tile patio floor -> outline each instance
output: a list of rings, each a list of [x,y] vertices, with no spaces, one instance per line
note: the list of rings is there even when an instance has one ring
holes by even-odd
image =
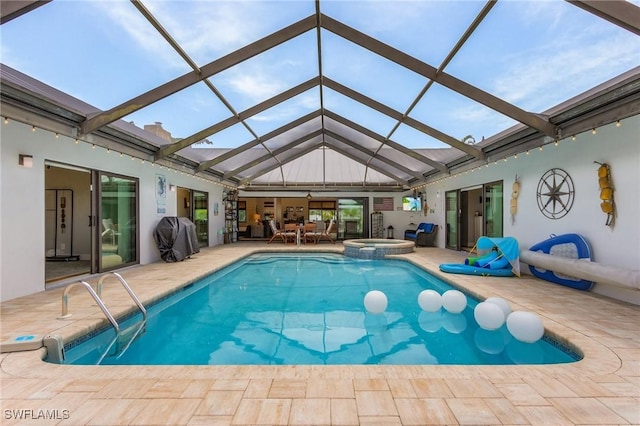
[[[603,425],[640,424],[640,307],[540,281],[527,276],[513,279],[446,275],[448,280],[482,298],[497,296],[507,299],[515,310],[533,310],[542,316],[547,331],[583,350],[584,360],[572,364],[539,366],[120,366],[67,366],[42,362],[43,350],[0,355],[0,396],[2,425],[334,425],[538,424],[543,425]],[[70,320],[59,320],[62,289],[54,289],[0,304],[1,339],[22,333],[54,333],[68,340],[88,332],[106,320],[86,291],[78,286],[70,294]],[[342,250],[341,244],[298,247],[290,245],[243,242],[204,250],[184,262],[170,264],[158,263],[124,270],[122,274],[143,302],[152,300],[256,250]],[[444,262],[461,262],[462,254],[437,248],[418,248],[414,253],[401,256],[438,274],[437,265]],[[102,297],[116,317],[134,306],[120,285],[106,285]],[[17,414],[58,417],[53,419],[17,420]]]

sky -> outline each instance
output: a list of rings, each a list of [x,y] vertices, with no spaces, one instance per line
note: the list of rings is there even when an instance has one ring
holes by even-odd
[[[640,65],[640,38],[562,0],[518,1],[500,0],[444,71],[530,112],[540,113],[611,78]],[[105,111],[187,72],[191,69],[129,1],[78,1],[56,0],[0,26],[1,62]],[[147,1],[142,3],[200,67],[316,12],[314,1]],[[437,68],[485,4],[480,1],[415,1],[321,1],[320,12]],[[319,71],[316,31],[311,31],[209,78],[211,82],[237,113],[318,75]],[[388,106],[404,115],[427,83],[427,79],[324,30],[321,34],[323,75]],[[511,119],[438,84],[433,84],[408,115],[459,140],[470,134],[479,142],[517,123]],[[233,114],[204,83],[199,83],[123,118],[139,126],[159,122],[175,137],[187,137]],[[239,124],[209,137],[215,147],[237,147],[319,108],[321,92],[316,87],[247,120],[249,129]],[[445,147],[442,143],[403,124],[393,131],[396,121],[327,88],[323,92],[324,107],[409,148]]]

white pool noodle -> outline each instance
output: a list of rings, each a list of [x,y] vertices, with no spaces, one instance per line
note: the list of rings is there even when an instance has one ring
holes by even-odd
[[[618,267],[609,266],[583,259],[574,259],[527,250],[520,251],[520,260],[529,265],[560,273],[598,283],[603,283],[620,286],[637,290],[640,290],[640,270],[634,270]]]

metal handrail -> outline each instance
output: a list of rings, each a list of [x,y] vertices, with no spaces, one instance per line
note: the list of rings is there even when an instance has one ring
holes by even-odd
[[[74,286],[79,284],[84,286],[91,295],[107,318],[116,330],[116,335],[120,335],[120,328],[117,322],[104,303],[101,298],[102,289],[104,280],[110,275],[103,275],[99,280],[97,286],[97,293],[91,286],[91,285],[84,281],[75,282],[69,285],[64,289],[62,297],[62,312],[59,319],[65,319],[71,316],[68,311],[68,307],[69,293]],[[115,275],[126,290],[137,306],[140,310],[143,316],[143,321],[146,321],[147,316],[147,312],[141,302],[121,275],[115,272],[109,273]]]
[[[126,290],[132,299],[136,304],[142,313],[145,321],[147,317],[147,312],[142,304],[139,299],[132,290],[126,281],[119,273],[115,272],[109,272],[117,278]],[[99,280],[97,286],[97,295],[100,296],[102,292],[103,282],[109,276],[108,274],[102,276]]]
[[[64,290],[62,297],[62,313],[60,319],[64,319],[72,316],[68,312],[68,305],[69,293],[72,288],[76,285],[80,285],[84,286],[91,295],[107,318],[111,323],[115,329],[118,334],[120,329],[118,324],[96,292],[93,289],[90,284],[84,281],[79,281],[71,284],[67,286]]]
[[[109,344],[96,363],[96,365],[100,365],[104,359],[109,353],[114,344],[116,347],[115,351],[116,359],[118,359],[125,353],[132,343],[138,336],[141,332],[145,330],[146,320],[142,320],[135,325],[125,329],[115,335]],[[128,336],[128,341],[124,347],[120,347],[122,337],[127,335],[127,332],[135,328],[135,331]]]

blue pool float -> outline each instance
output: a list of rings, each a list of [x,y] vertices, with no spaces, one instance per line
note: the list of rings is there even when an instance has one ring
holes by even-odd
[[[476,246],[479,256],[466,258],[464,264],[443,264],[439,265],[439,269],[444,272],[450,273],[470,275],[507,277],[516,275],[519,276],[519,250],[517,240],[511,237],[499,238],[491,238],[482,236],[477,241]]]
[[[488,276],[505,277],[514,276],[514,274],[511,267],[500,269],[494,269],[462,264],[440,264],[439,269],[444,272],[450,273],[470,275]]]
[[[538,243],[529,248],[530,251],[537,252],[569,258],[576,259],[585,259],[592,260],[591,248],[589,244],[580,234],[570,233],[569,234],[553,235],[548,239]],[[539,268],[529,265],[529,269],[533,275],[547,281],[580,290],[590,290],[594,284],[592,281],[569,276],[552,271]]]

